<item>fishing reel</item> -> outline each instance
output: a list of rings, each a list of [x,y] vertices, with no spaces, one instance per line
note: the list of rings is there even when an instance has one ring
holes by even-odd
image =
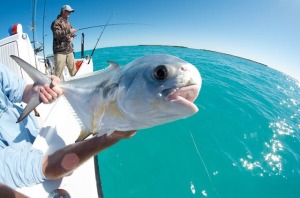
[[[30,42],[33,44],[34,48],[34,53],[36,54],[42,51],[43,51],[44,47],[45,46],[41,43],[36,41],[34,42],[35,41]]]

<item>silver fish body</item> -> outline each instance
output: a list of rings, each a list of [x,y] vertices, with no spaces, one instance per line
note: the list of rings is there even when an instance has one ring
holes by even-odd
[[[82,131],[77,141],[83,140],[90,134],[99,134],[97,135],[109,134],[116,130],[123,131],[143,129],[185,118],[195,114],[198,110],[197,106],[193,103],[196,99],[201,89],[202,80],[199,72],[197,68],[191,64],[177,57],[168,55],[150,55],[139,58],[124,66],[111,62],[108,68],[86,75],[73,78],[67,81],[62,82],[59,86],[63,89],[64,95],[81,121]],[[31,71],[27,71],[17,59],[15,56],[14,58],[20,65],[34,80],[38,79],[40,84],[50,83],[45,79],[41,80],[40,74]]]

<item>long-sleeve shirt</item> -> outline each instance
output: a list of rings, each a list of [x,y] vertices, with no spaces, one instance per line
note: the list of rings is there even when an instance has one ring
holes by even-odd
[[[19,104],[22,100],[23,93],[26,86],[24,81],[13,74],[7,67],[0,63],[0,182],[13,188],[25,186],[30,186],[42,182],[45,178],[42,172],[42,168],[43,152],[32,147],[32,143],[34,142],[35,138],[39,132],[39,128],[36,120],[32,114],[28,116],[22,121],[20,123],[16,123],[17,119],[20,115],[23,109]]]
[[[74,35],[69,31],[72,29],[72,26],[70,22],[66,19],[59,15],[55,21],[51,24],[51,28],[53,35],[53,53],[55,54],[60,52],[61,53],[69,53],[73,52],[73,45],[71,39]]]

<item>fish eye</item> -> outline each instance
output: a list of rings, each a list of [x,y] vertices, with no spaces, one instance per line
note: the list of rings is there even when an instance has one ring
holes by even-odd
[[[158,80],[162,80],[166,79],[168,75],[168,71],[165,65],[160,65],[158,66],[154,69],[154,70],[153,74],[154,78]]]

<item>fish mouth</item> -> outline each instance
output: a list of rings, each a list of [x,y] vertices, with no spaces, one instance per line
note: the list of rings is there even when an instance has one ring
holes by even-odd
[[[200,91],[200,86],[198,85],[189,85],[187,86],[186,86],[178,88],[167,89],[163,91],[163,92],[165,96],[165,100],[178,104],[190,109],[193,113],[197,112],[198,111],[198,107],[193,103],[196,99]]]

